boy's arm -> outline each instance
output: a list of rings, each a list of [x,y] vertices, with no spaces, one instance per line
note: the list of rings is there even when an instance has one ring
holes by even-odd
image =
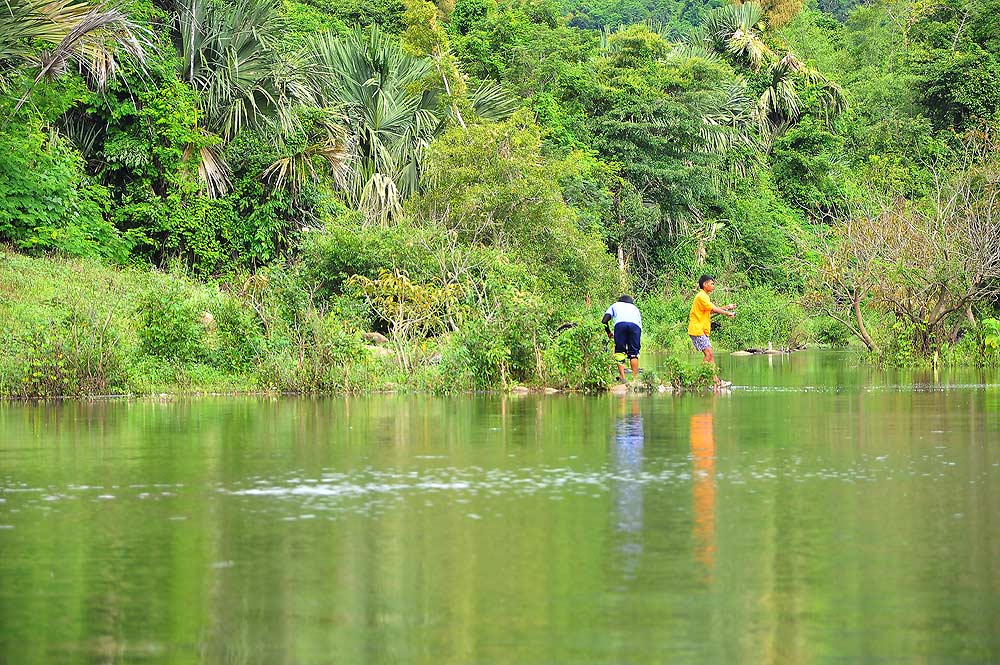
[[[735,316],[734,311],[736,305],[728,305],[724,307],[718,307],[713,305],[711,310],[713,313],[722,314],[730,317],[731,318]]]
[[[717,307],[709,300],[707,304],[709,308],[712,313],[721,314],[728,316],[731,318],[734,317],[733,311],[736,307],[735,304],[726,305],[725,307]]]
[[[602,322],[609,337],[613,337],[613,334],[608,324],[612,318],[612,315],[608,313],[605,313],[602,319]]]

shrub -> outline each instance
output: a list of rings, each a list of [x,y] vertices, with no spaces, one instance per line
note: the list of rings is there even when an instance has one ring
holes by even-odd
[[[927,359],[918,350],[914,340],[918,338],[918,332],[916,326],[901,319],[893,319],[891,325],[875,327],[875,335],[879,351],[873,358],[876,363],[891,367],[912,367],[920,365]]]
[[[685,301],[680,295],[668,296],[648,296],[640,298],[638,303],[643,317],[643,332],[642,339],[644,345],[653,344],[665,348],[670,346],[675,338],[679,336],[686,336],[690,303]]]
[[[259,386],[284,392],[348,392],[352,390],[351,367],[363,366],[369,361],[368,351],[357,334],[347,329],[339,319],[310,306],[288,325],[287,329],[270,337],[264,351],[262,362],[256,368],[256,378]]]
[[[264,345],[264,338],[259,319],[255,312],[244,303],[235,298],[226,297],[221,299],[211,308],[215,329],[212,338],[213,346],[212,353],[214,365],[226,370],[241,372],[251,369],[257,361]]]
[[[700,362],[694,365],[672,353],[665,361],[664,367],[669,376],[669,382],[676,390],[692,390],[712,387],[716,370],[714,366],[708,363]]]
[[[638,378],[644,390],[650,392],[657,391],[662,382],[657,373],[650,370],[642,370]]]
[[[43,398],[65,396],[120,394],[130,390],[118,334],[110,325],[110,317],[99,319],[91,313],[85,315],[73,312],[65,323],[54,322],[36,329],[28,336],[18,395],[28,398]]]
[[[759,286],[750,288],[737,294],[732,300],[737,304],[736,316],[732,319],[715,316],[712,321],[718,320],[718,332],[713,332],[713,338],[720,347],[731,349],[764,348],[770,343],[779,348],[797,348],[809,340],[808,331],[805,324],[806,316],[804,309],[790,298],[767,287]]]
[[[28,341],[28,352],[23,365],[20,396],[28,398],[42,398],[73,395],[77,392],[76,382],[70,366],[66,341],[60,333],[49,326],[35,331]]]
[[[205,354],[205,329],[198,319],[200,313],[192,301],[185,294],[178,280],[171,279],[164,284],[150,289],[141,298],[139,309],[140,324],[138,334],[142,350],[152,356],[185,362],[201,359]]]
[[[812,320],[812,331],[811,335],[818,343],[834,347],[842,348],[847,347],[854,334],[844,324],[828,316],[820,316]]]
[[[47,134],[37,122],[0,128],[0,182],[4,183],[0,203],[0,238],[10,240],[23,250],[58,250],[75,256],[99,256],[122,262],[126,254],[125,246],[114,227],[104,219],[102,207],[107,199],[107,192],[99,187],[85,184],[83,160],[67,141]]]
[[[438,275],[438,266],[428,248],[436,244],[434,234],[425,229],[417,229],[404,220],[391,227],[362,226],[360,214],[345,212],[328,218],[321,229],[305,234],[300,245],[304,271],[308,280],[321,285],[321,295],[328,297],[341,292],[347,280],[356,274],[375,280],[382,271],[404,270],[413,280],[424,281]]]
[[[488,322],[481,320],[474,320],[466,323],[455,337],[457,357],[471,375],[473,384],[476,388],[488,389],[498,385],[508,386],[512,379],[512,348],[507,339],[509,331],[498,322]]]
[[[597,389],[606,386],[611,376],[612,360],[607,337],[602,326],[594,321],[589,323],[579,323],[560,332],[543,354],[546,372],[547,383],[570,389]]]

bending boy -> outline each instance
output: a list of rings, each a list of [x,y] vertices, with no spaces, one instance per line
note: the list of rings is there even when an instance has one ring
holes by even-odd
[[[621,295],[617,302],[610,306],[602,318],[602,322],[609,337],[615,341],[615,358],[617,362],[620,381],[625,383],[625,374],[624,361],[629,359],[634,380],[638,376],[639,366],[638,358],[641,344],[641,315],[634,303],[633,298],[627,295]],[[608,324],[612,319],[615,321],[613,334]]]
[[[699,280],[699,291],[695,297],[690,311],[688,333],[696,349],[703,353],[705,362],[714,364],[714,355],[709,336],[711,332],[711,315],[715,313],[733,317],[736,304],[730,304],[723,307],[718,307],[713,304],[709,297],[715,286],[714,277],[707,275],[702,275]],[[723,387],[723,383],[716,374],[713,378],[716,387]]]

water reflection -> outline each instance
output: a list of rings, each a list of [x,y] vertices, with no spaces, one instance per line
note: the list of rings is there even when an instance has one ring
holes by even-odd
[[[640,478],[643,464],[644,427],[637,399],[626,400],[623,396],[619,405],[619,414],[615,424],[613,459],[614,497],[614,510],[615,527],[623,572],[626,579],[634,578],[642,552],[643,508],[643,485]]]
[[[695,559],[703,566],[706,579],[711,580],[714,567],[715,551],[716,500],[714,417],[712,412],[691,415],[690,420],[690,442],[693,470],[693,498]]]

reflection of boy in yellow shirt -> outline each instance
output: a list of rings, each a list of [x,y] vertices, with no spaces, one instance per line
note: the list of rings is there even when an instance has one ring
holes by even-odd
[[[714,289],[714,277],[707,275],[702,275],[699,280],[699,291],[694,300],[690,311],[688,333],[696,349],[703,352],[705,362],[714,364],[714,355],[709,337],[711,330],[711,314],[716,313],[734,317],[735,304],[730,304],[723,307],[717,307],[711,302],[709,295]],[[715,387],[724,387],[718,377],[714,376]]]

